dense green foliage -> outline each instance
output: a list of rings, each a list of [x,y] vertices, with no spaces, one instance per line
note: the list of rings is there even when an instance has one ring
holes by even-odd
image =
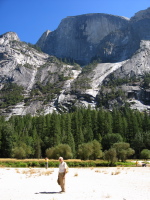
[[[115,87],[111,86],[113,87],[109,87],[109,90],[106,86],[102,86],[101,90],[99,94],[98,96],[97,94],[97,106],[99,107],[104,106],[104,107],[109,109],[110,107],[110,101],[112,105],[112,101],[113,101],[117,102],[113,104],[113,105],[118,107],[119,105],[119,101],[122,101],[122,105],[124,101],[124,103],[125,103],[127,99],[127,96],[123,90],[119,88]]]
[[[95,140],[91,141],[93,142],[84,143],[79,145],[78,150],[78,158],[79,156],[82,160],[86,160],[89,159],[94,160],[98,158],[101,158],[102,156],[101,146],[99,142]]]
[[[59,158],[62,154],[64,159],[72,158],[73,154],[72,156],[72,152],[70,146],[67,144],[60,144],[54,147],[50,148],[49,147],[46,151],[46,156],[51,159],[58,159],[58,156]]]
[[[143,149],[141,152],[140,157],[143,159],[147,159],[145,160],[150,159],[150,150],[146,149]]]
[[[130,161],[124,162],[117,162],[112,164],[106,161],[100,160],[95,161],[91,160],[84,161],[72,160],[71,161],[67,160],[67,166],[68,164],[69,168],[74,167],[72,168],[79,167],[100,167],[117,166],[126,166],[130,167],[135,166],[135,162],[128,162]],[[45,161],[42,160],[44,159],[34,160],[31,159],[30,161],[28,160],[4,160],[0,161],[0,166],[7,167],[24,167],[22,168],[29,167],[45,167]],[[48,165],[48,167],[55,167],[55,168],[59,166],[59,162],[55,160],[49,160]]]
[[[129,77],[121,78],[118,77],[117,79],[114,75],[114,73],[112,73],[108,76],[109,80],[110,81],[105,80],[107,81],[104,80],[103,84],[108,87],[112,87],[113,86],[114,87],[119,86],[125,84],[129,84],[130,83],[131,84],[139,81],[139,78],[135,76],[131,76],[129,79]]]
[[[143,82],[142,86],[146,89],[149,89],[150,87],[150,74],[148,73],[146,73],[143,78]]]
[[[135,152],[131,147],[130,149],[130,144],[128,143],[122,142],[118,142],[120,143],[114,143],[110,149],[105,151],[104,154],[104,159],[109,161],[109,162],[113,164],[115,162],[118,160],[118,161],[122,160],[120,161],[125,162],[128,157],[132,156]]]
[[[116,148],[116,153],[111,150],[105,155],[108,159],[111,153],[116,155],[117,159],[126,160],[126,158],[140,158],[141,152],[144,148],[150,150],[150,117],[148,113],[142,113],[136,110],[132,110],[128,108],[123,108],[119,110],[115,109],[111,112],[103,109],[93,110],[89,109],[79,109],[71,113],[58,114],[54,112],[45,116],[37,116],[33,117],[29,115],[23,116],[12,116],[7,122],[1,115],[0,120],[0,157],[5,158],[38,158],[45,157],[48,150],[55,149],[55,158],[61,154],[65,154],[67,147],[70,154],[65,156],[67,158],[71,158],[94,159],[102,157],[102,152],[108,151],[109,149]],[[129,150],[127,154],[121,145],[122,155],[118,154],[117,148],[115,145],[119,143],[125,143],[125,148]],[[64,153],[59,150],[64,148]]]
[[[21,86],[16,85],[18,84],[13,83],[9,83],[5,85],[4,86],[0,91],[0,108],[3,108],[8,107],[8,106],[17,104],[17,103],[22,101],[24,98],[22,94],[23,92],[23,87]]]

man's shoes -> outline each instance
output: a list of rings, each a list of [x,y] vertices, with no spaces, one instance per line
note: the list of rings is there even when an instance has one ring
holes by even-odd
[[[60,191],[60,193],[65,193],[65,191]]]

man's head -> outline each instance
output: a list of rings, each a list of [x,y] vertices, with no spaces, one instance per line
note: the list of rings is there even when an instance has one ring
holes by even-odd
[[[63,162],[63,157],[59,157],[59,161],[62,162]]]

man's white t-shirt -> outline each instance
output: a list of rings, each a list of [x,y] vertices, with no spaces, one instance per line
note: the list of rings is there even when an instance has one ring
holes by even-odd
[[[66,162],[63,161],[63,162],[59,164],[59,173],[64,173],[66,168],[67,168],[67,166]]]

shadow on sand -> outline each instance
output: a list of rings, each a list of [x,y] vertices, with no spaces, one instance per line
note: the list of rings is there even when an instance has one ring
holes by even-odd
[[[39,192],[34,194],[60,194],[60,192],[48,192],[44,191],[46,192]]]

